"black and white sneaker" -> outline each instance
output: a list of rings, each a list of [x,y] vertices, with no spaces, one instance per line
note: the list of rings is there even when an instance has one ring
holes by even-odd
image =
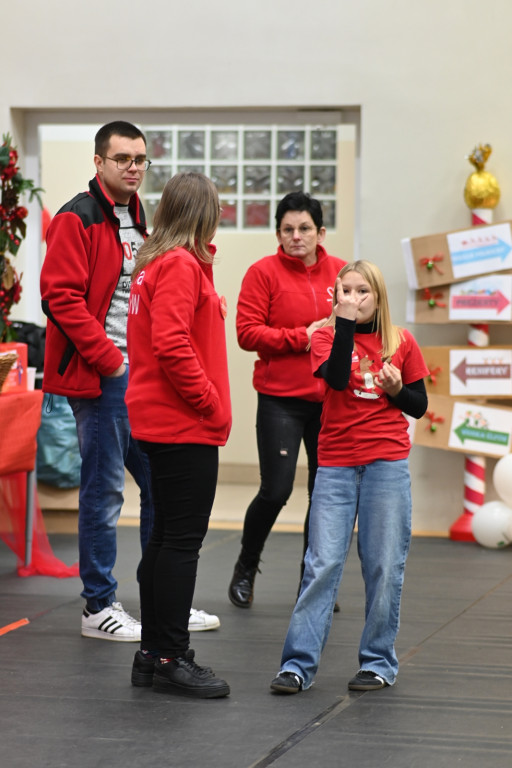
[[[359,670],[357,674],[348,682],[348,690],[363,691],[377,690],[388,686],[388,683],[383,678],[372,671],[368,670]]]
[[[83,611],[81,626],[81,635],[85,637],[101,639],[122,642],[140,642],[141,636],[141,624],[124,610],[121,602],[115,602],[98,613],[90,613],[85,607]]]
[[[272,681],[270,687],[273,692],[280,694],[295,694],[302,690],[303,682],[299,675],[289,671],[282,671]]]

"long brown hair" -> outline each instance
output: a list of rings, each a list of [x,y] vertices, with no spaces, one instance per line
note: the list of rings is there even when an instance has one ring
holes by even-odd
[[[356,272],[368,283],[376,299],[376,309],[373,321],[375,332],[380,335],[382,342],[382,349],[381,354],[383,358],[391,357],[399,346],[403,338],[403,332],[401,328],[392,324],[386,286],[382,273],[376,265],[368,261],[360,260],[347,264],[342,268],[337,277],[342,279],[348,272]],[[335,317],[334,308],[337,302],[335,284],[333,296],[333,310],[326,325],[335,325]]]
[[[154,227],[152,232],[138,251],[136,258],[136,265],[132,275],[132,281],[154,259],[167,251],[182,247],[192,252],[203,262],[210,263],[214,260],[208,247],[216,231],[220,216],[219,200],[217,190],[212,181],[201,173],[185,172],[174,175],[165,185],[160,202],[154,216]]]

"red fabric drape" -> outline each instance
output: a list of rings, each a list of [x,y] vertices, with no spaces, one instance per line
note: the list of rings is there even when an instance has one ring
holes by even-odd
[[[61,577],[78,576],[78,565],[66,566],[53,553],[45,529],[43,517],[36,497],[34,501],[33,539],[31,563],[25,567],[26,476],[26,472],[34,469],[37,445],[36,436],[40,423],[43,392],[37,391],[15,392],[0,395],[0,538],[11,548],[18,558],[18,572],[19,576],[44,575]]]
[[[25,567],[25,528],[26,506],[26,473],[16,473],[0,477],[0,537],[16,555],[18,559],[17,571],[19,576],[25,576],[42,575],[62,578],[78,576],[78,564],[68,566],[54,555],[46,533],[43,516],[36,497],[34,501],[34,510],[32,555],[30,563]]]

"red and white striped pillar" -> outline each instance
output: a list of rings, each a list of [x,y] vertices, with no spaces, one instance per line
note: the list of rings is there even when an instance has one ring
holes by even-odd
[[[475,541],[472,531],[472,516],[485,502],[486,480],[486,459],[482,456],[467,455],[465,459],[463,513],[450,528],[450,539],[464,541]],[[489,328],[488,324],[475,324],[469,326],[468,337],[468,346],[483,347],[488,346],[490,341]],[[472,226],[478,226],[492,223],[492,209],[486,208],[472,210]]]

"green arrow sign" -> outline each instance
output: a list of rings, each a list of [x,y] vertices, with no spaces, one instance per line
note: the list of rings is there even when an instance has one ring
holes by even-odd
[[[505,432],[500,432],[484,428],[469,426],[469,421],[467,418],[462,424],[457,427],[454,431],[462,444],[466,440],[473,440],[479,442],[497,445],[508,445],[509,438],[509,434]]]

